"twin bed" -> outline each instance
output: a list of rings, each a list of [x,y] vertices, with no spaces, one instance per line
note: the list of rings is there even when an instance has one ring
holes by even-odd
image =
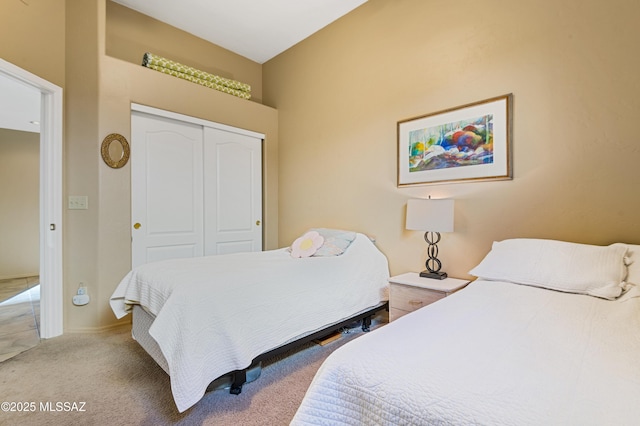
[[[631,425],[640,423],[640,292],[635,284],[640,282],[640,246],[617,245],[598,247],[543,240],[507,240],[496,244],[483,262],[470,272],[479,278],[464,289],[357,339],[333,352],[320,367],[291,425]],[[365,355],[367,363],[358,362]]]
[[[300,257],[300,245],[292,245],[295,251],[285,248],[276,250],[161,261],[144,265],[128,272],[111,297],[111,306],[118,319],[133,311],[133,336],[170,376],[173,397],[179,411],[183,412],[200,400],[209,386],[230,386],[232,393],[239,393],[244,382],[254,380],[260,373],[260,359],[288,345],[322,335],[338,329],[346,323],[362,319],[365,330],[372,313],[386,308],[388,271],[387,259],[366,235],[346,231],[319,229],[324,244],[312,251],[308,250]]]
[[[623,245],[594,246],[547,240],[517,239],[495,243],[486,258],[469,273],[479,278],[462,290],[354,340],[333,352],[321,366],[292,421],[293,425],[321,424],[325,425],[526,424],[637,424],[640,418],[640,288],[640,246]],[[341,254],[324,257],[293,258],[288,250],[161,262],[131,271],[115,292],[111,305],[118,316],[135,309],[148,324],[140,325],[134,315],[134,334],[140,342],[146,330],[159,347],[154,357],[170,374],[175,403],[182,412],[198,401],[211,381],[233,370],[247,371],[249,381],[257,376],[255,359],[284,344],[358,315],[384,308],[388,271],[387,260],[367,237],[358,233]]]

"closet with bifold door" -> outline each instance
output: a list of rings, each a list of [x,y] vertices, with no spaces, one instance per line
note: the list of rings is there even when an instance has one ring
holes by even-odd
[[[131,116],[131,173],[132,267],[159,260],[262,250],[262,134],[140,105],[133,104]]]

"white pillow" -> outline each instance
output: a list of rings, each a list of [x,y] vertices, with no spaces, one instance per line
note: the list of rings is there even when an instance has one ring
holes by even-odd
[[[635,245],[627,244],[628,250],[627,256],[628,274],[626,280],[627,282],[635,284],[636,286],[640,286],[640,245]]]
[[[346,250],[356,238],[356,232],[336,229],[320,228],[315,228],[310,231],[317,231],[324,239],[324,244],[312,255],[315,257],[321,257],[338,256],[344,253]]]
[[[477,267],[468,272],[473,275],[487,280],[504,281],[546,288],[565,292],[585,294],[612,300],[621,295],[627,271],[624,261],[628,246],[619,243],[608,246],[599,246],[540,239],[512,239],[493,243],[492,249]]]

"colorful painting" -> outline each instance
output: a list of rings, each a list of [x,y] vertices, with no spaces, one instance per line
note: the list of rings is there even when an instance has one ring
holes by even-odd
[[[445,168],[493,163],[493,115],[489,114],[481,117],[444,124],[429,128],[415,130],[409,132],[409,171],[413,172]]]
[[[511,94],[500,97],[398,122],[398,186],[470,180],[510,179],[512,175],[510,156],[510,106]]]

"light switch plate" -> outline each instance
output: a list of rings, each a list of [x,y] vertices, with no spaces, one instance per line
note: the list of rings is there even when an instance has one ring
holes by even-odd
[[[79,209],[84,210],[88,209],[88,196],[69,196],[68,199],[68,209]]]

